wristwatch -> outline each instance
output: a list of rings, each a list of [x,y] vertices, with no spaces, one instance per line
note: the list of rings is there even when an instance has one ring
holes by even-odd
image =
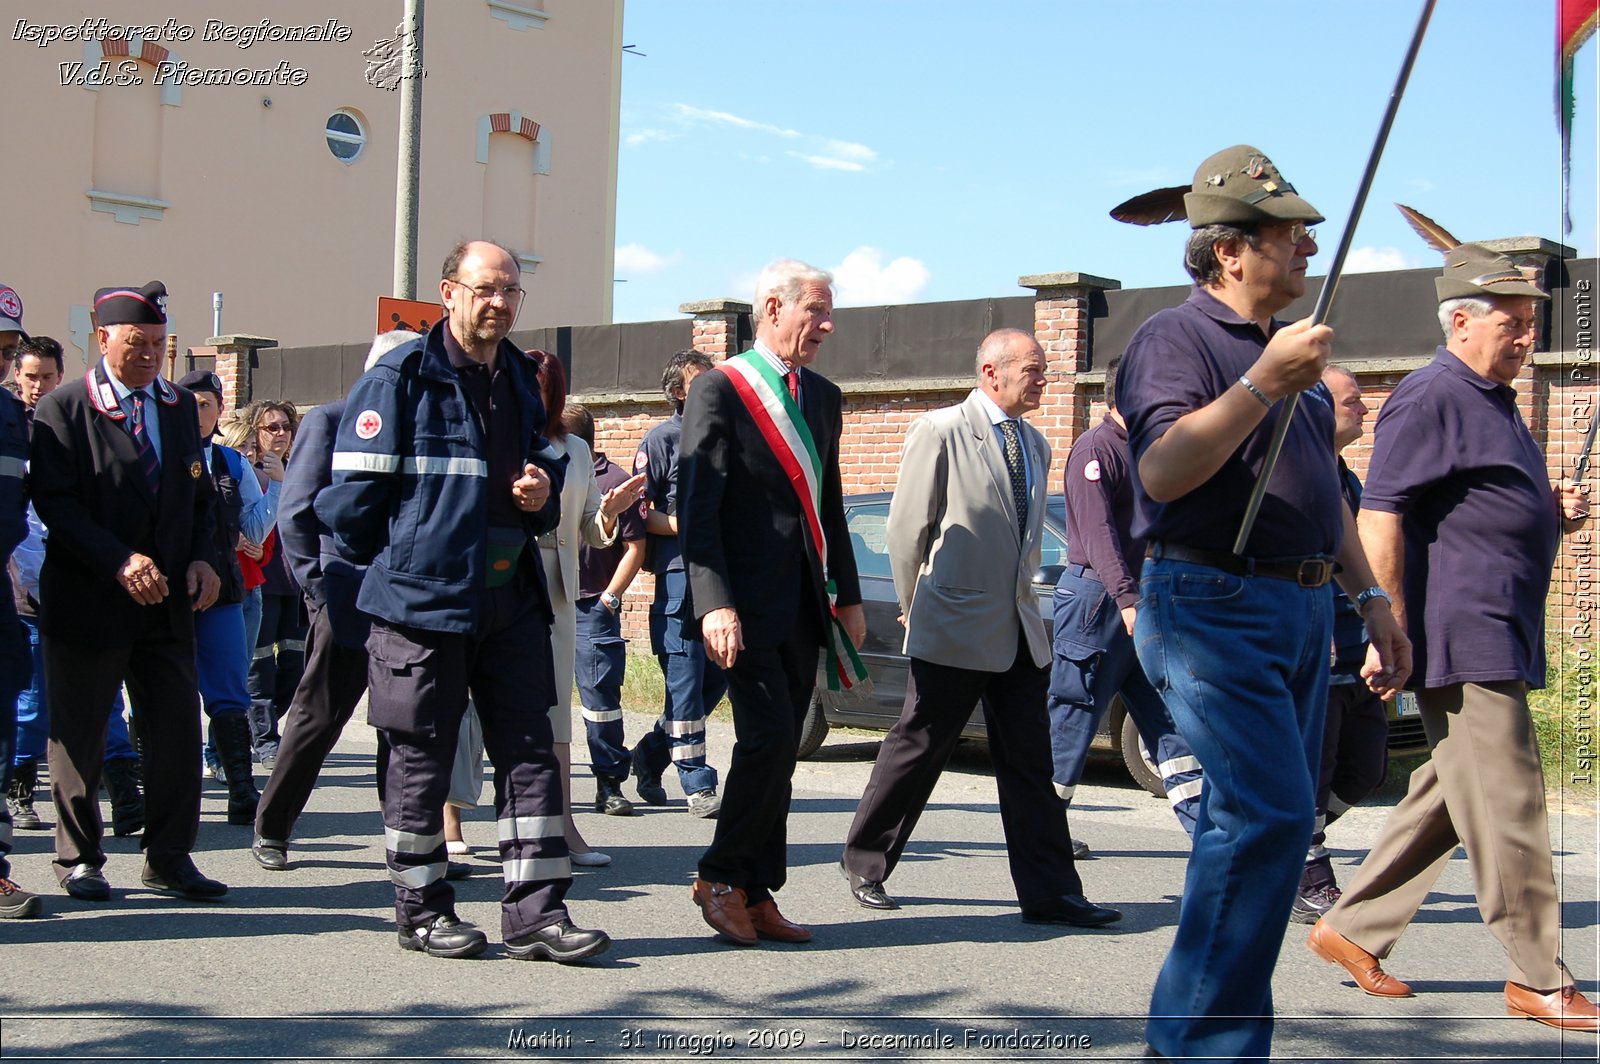
[[[1389,594],[1379,586],[1373,585],[1359,592],[1355,599],[1355,603],[1359,613],[1363,612],[1367,604],[1376,599],[1381,599],[1392,606],[1392,600]]]
[[[604,591],[599,597],[602,604],[611,612],[616,613],[620,611],[622,604],[620,597],[608,591]]]

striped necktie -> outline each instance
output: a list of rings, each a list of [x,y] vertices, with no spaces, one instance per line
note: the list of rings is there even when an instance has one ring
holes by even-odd
[[[141,467],[153,492],[159,493],[161,474],[159,461],[149,435],[145,421],[148,394],[141,390],[135,390],[130,395],[134,405],[129,427],[130,433],[136,443]]]

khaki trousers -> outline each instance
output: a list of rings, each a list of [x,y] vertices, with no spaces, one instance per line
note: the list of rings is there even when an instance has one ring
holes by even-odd
[[[1325,918],[1331,927],[1378,958],[1387,957],[1425,899],[1459,842],[1466,850],[1482,918],[1507,951],[1510,980],[1544,993],[1574,983],[1560,958],[1560,916],[1550,849],[1543,775],[1524,682],[1453,685],[1419,692],[1419,706],[1433,757],[1412,774],[1407,795],[1394,810],[1352,883]]]

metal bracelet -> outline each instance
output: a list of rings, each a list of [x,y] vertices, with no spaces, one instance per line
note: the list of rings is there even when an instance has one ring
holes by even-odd
[[[1238,382],[1254,396],[1261,401],[1263,405],[1269,408],[1273,405],[1272,400],[1267,397],[1246,375],[1242,375],[1238,378]]]

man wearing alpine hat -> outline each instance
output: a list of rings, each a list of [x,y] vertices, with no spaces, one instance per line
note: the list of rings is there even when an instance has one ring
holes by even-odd
[[[1116,399],[1127,423],[1136,484],[1134,535],[1149,540],[1135,635],[1140,661],[1203,767],[1205,779],[1175,940],[1155,986],[1146,1034],[1153,1055],[1172,1059],[1267,1057],[1272,1035],[1271,980],[1312,829],[1331,639],[1332,577],[1361,605],[1373,642],[1365,673],[1372,688],[1390,697],[1409,671],[1409,647],[1373,580],[1340,490],[1334,461],[1332,408],[1327,402],[1300,404],[1250,538],[1237,555],[1233,543],[1285,398],[1317,386],[1331,349],[1332,330],[1308,320],[1286,324],[1273,317],[1305,293],[1307,260],[1318,248],[1309,227],[1323,217],[1258,149],[1239,144],[1202,162],[1191,185],[1144,195],[1112,212],[1116,218],[1145,224],[1183,218],[1192,226],[1184,262],[1196,285],[1183,305],[1158,312],[1137,331],[1125,352]]]
[[[96,335],[102,356],[83,378],[63,385],[42,399],[36,408],[30,480],[35,508],[50,532],[40,579],[40,630],[46,685],[52,699],[48,761],[58,819],[55,870],[68,894],[88,901],[109,901],[98,796],[107,719],[117,688],[126,681],[138,730],[143,739],[147,786],[142,883],[153,890],[190,899],[214,899],[227,887],[200,874],[189,856],[195,842],[201,795],[201,751],[193,615],[215,602],[219,588],[213,526],[213,490],[205,465],[194,396],[159,377],[166,336],[166,289],[156,280],[141,288],[104,288],[95,293]]]
[[[1560,535],[1578,531],[1588,519],[1588,502],[1575,486],[1551,488],[1545,460],[1519,414],[1513,383],[1535,344],[1537,302],[1550,298],[1508,259],[1481,245],[1463,244],[1450,251],[1436,290],[1445,341],[1431,363],[1405,377],[1379,413],[1359,523],[1362,541],[1416,649],[1415,690],[1432,757],[1417,769],[1350,887],[1311,932],[1311,951],[1345,968],[1361,989],[1375,996],[1410,997],[1410,987],[1383,972],[1378,960],[1389,955],[1458,845],[1465,847],[1483,920],[1506,950],[1509,972],[1504,991],[1507,1013],[1566,1029],[1596,1031],[1597,1013],[1561,960],[1560,907],[1550,852],[1543,772],[1526,693],[1545,685],[1544,609]]]

